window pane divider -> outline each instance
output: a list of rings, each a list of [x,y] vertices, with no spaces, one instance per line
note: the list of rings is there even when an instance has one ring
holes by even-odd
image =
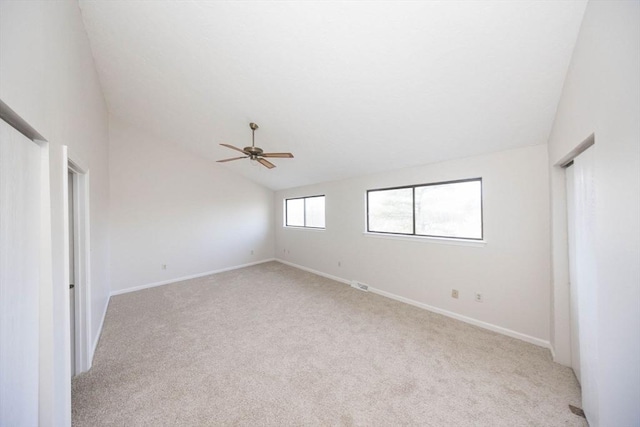
[[[416,186],[412,187],[412,234],[416,236],[416,214],[415,195],[415,190]]]

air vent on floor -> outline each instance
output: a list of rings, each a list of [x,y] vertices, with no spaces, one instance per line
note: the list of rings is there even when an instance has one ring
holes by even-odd
[[[351,283],[351,287],[355,288],[362,291],[368,291],[368,285],[366,285],[362,283],[356,281],[352,281]]]

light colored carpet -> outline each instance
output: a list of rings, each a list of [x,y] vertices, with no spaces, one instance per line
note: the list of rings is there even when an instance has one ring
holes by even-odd
[[[251,426],[328,425],[511,426],[586,426],[585,420],[569,412],[568,404],[580,406],[580,390],[571,370],[552,362],[548,350],[366,292],[275,262],[118,296],[112,297],[92,370],[73,379],[73,423],[77,426],[170,426],[239,425]]]

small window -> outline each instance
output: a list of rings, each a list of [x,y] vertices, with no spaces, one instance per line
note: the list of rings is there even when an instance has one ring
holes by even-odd
[[[289,227],[297,227],[316,228],[325,229],[325,195],[288,199],[285,200],[285,225]]]
[[[395,234],[481,240],[483,236],[482,215],[482,178],[473,179],[375,190],[367,190],[367,231],[372,232]]]

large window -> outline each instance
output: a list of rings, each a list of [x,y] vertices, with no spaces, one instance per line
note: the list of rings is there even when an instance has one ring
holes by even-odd
[[[482,178],[392,188],[367,190],[367,231],[381,233],[481,240],[483,236],[482,215]]]
[[[287,199],[285,201],[285,225],[290,227],[325,228],[325,195]]]

